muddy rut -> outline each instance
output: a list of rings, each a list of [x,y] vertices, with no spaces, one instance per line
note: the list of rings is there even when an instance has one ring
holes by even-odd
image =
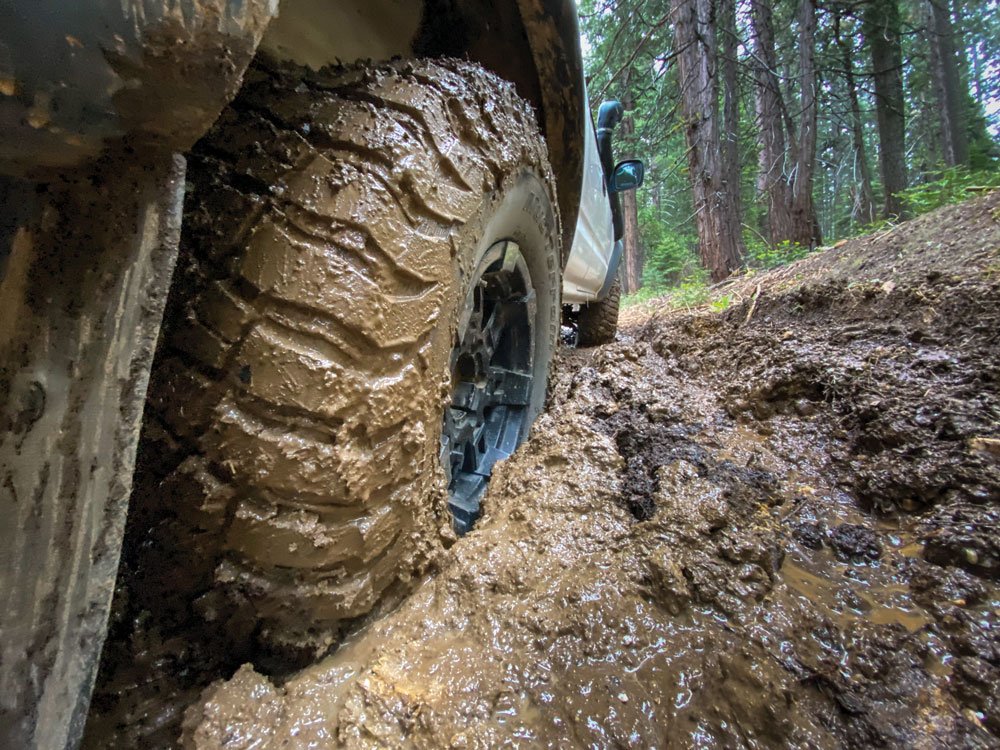
[[[333,653],[297,672],[246,647],[234,629],[225,656],[189,634],[206,627],[198,621],[167,633],[142,623],[117,630],[118,669],[106,668],[91,721],[90,747],[135,742],[203,748],[591,746],[596,747],[854,747],[858,746],[997,747],[1000,734],[1000,193],[831,249],[785,269],[736,282],[721,290],[732,301],[725,311],[632,310],[617,343],[594,350],[562,352],[547,409],[526,444],[495,472],[477,529],[446,550],[422,585],[394,611],[377,613]]]

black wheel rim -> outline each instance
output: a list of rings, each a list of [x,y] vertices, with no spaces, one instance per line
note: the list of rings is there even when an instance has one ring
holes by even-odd
[[[457,534],[466,534],[479,516],[482,497],[496,461],[509,457],[520,442],[526,431],[533,381],[535,296],[527,266],[516,243],[501,240],[489,248],[474,271],[459,321],[451,361],[453,394],[452,403],[445,411],[442,435],[442,462],[449,479],[449,504]]]

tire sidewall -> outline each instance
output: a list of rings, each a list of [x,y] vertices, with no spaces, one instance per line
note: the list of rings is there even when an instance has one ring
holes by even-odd
[[[559,224],[551,188],[532,168],[525,168],[508,176],[494,199],[485,204],[479,218],[466,224],[472,244],[463,254],[466,260],[460,269],[455,320],[467,298],[472,273],[488,250],[498,242],[506,240],[517,244],[527,267],[535,297],[535,307],[533,325],[534,336],[532,358],[532,388],[526,417],[520,438],[524,439],[545,403],[549,372],[558,340],[561,306]]]

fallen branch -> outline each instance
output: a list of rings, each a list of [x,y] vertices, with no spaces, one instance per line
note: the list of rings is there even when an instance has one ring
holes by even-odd
[[[743,324],[747,324],[750,320],[756,308],[757,302],[761,293],[761,285],[758,283],[751,301],[751,303]]]

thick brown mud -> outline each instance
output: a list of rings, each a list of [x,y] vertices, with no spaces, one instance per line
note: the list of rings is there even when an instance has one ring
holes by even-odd
[[[733,301],[726,311],[629,310],[618,342],[596,350],[562,352],[547,410],[520,451],[496,470],[477,529],[450,547],[413,595],[392,612],[376,614],[326,658],[292,674],[253,651],[235,628],[226,659],[212,652],[183,662],[148,660],[130,689],[106,683],[91,745],[144,737],[195,748],[594,746],[598,747],[997,747],[1000,735],[1000,194],[993,194],[720,289]],[[164,652],[152,626],[144,636],[149,654]]]

